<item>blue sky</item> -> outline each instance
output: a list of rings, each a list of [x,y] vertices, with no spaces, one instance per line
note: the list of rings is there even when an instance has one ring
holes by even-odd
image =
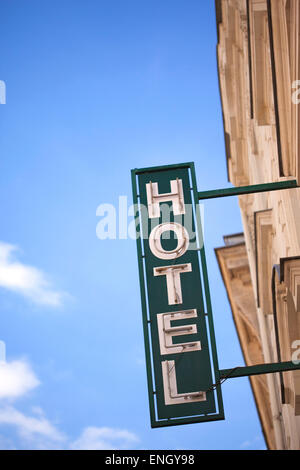
[[[99,240],[96,235],[98,206],[105,203],[118,206],[119,196],[128,196],[128,206],[132,204],[130,168],[195,161],[199,190],[228,186],[216,62],[216,27],[213,1],[147,0],[16,0],[1,2],[1,46],[0,79],[6,83],[6,105],[0,105],[0,215],[1,219],[0,252],[0,340],[6,344],[6,362],[0,365],[0,448],[38,448],[219,449],[260,449],[265,447],[248,379],[228,380],[223,387],[226,421],[152,430],[150,426],[147,397],[140,301],[135,240]],[[205,239],[220,366],[226,368],[242,364],[242,358],[227,299],[213,250],[223,244],[222,235],[242,231],[237,200],[227,199],[205,203]]]

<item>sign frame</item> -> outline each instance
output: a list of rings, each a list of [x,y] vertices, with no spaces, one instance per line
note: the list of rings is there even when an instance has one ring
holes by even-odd
[[[203,239],[203,231],[201,222],[199,202],[194,162],[137,169],[131,170],[132,182],[133,199],[136,210],[135,223],[137,228],[141,223],[140,208],[140,195],[138,191],[138,176],[142,174],[149,173],[165,172],[169,170],[183,169],[187,169],[189,174],[190,188],[195,217],[196,230],[199,244],[197,250],[199,258],[199,265],[201,272],[202,281],[198,288],[202,290],[202,295],[205,302],[205,312],[211,362],[211,370],[215,384],[219,384],[222,378],[219,368],[214,326],[213,319],[205,250]],[[145,269],[145,259],[143,241],[138,234],[136,239],[141,298],[143,327],[147,377],[149,406],[151,425],[152,428],[204,422],[225,420],[221,386],[212,386],[210,390],[205,390],[214,395],[217,408],[216,412],[192,416],[176,418],[158,419],[157,415],[154,379],[153,362],[150,330],[149,326],[150,322],[148,313],[147,292]]]

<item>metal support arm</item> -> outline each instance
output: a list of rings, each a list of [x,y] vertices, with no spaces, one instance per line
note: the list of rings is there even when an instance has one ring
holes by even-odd
[[[210,199],[215,198],[233,196],[237,196],[241,195],[261,192],[265,192],[277,190],[291,189],[299,187],[296,180],[287,180],[283,181],[268,183],[245,186],[229,188],[198,192],[198,200]]]
[[[272,363],[262,364],[250,366],[244,366],[238,367],[231,369],[223,369],[219,371],[220,375],[220,379],[224,379],[241,377],[253,375],[256,375],[272,373],[288,371],[295,370],[300,370],[300,360],[298,363],[294,362],[288,362]]]
[[[202,200],[222,197],[237,196],[254,193],[268,192],[278,190],[293,189],[299,187],[296,180],[285,180],[276,182],[237,187],[198,192],[198,200]],[[236,367],[231,369],[227,369],[219,370],[219,386],[225,379],[232,378],[273,373],[296,370],[300,370],[300,363],[292,362],[279,362],[277,363],[261,364],[257,365]]]

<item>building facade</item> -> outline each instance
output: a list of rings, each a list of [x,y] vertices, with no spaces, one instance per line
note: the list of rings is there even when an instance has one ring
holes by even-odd
[[[216,0],[216,11],[218,35],[217,57],[224,126],[228,179],[234,186],[243,186],[287,180],[296,180],[300,183],[300,0]],[[225,237],[225,245],[215,250],[224,281],[245,360],[247,365],[300,359],[300,188],[238,196],[244,233]],[[250,379],[267,445],[271,449],[300,449],[300,370],[254,377]]]

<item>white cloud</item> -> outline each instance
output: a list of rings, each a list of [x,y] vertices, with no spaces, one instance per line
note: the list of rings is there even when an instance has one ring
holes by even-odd
[[[139,441],[138,437],[133,433],[127,430],[123,430],[106,427],[86,427],[83,431],[79,438],[70,445],[70,448],[74,450],[110,450],[132,448],[132,445]]]
[[[53,442],[58,443],[64,441],[65,437],[58,429],[47,420],[40,411],[37,416],[27,416],[13,407],[9,406],[0,407],[0,425],[10,425],[15,427],[19,435],[28,441],[33,441],[42,437],[53,444]],[[45,442],[43,445],[38,439],[37,441],[34,447],[46,447]],[[47,442],[47,447],[51,445],[51,444]]]
[[[65,294],[53,289],[51,285],[47,280],[43,272],[36,268],[22,263],[13,259],[13,253],[17,250],[16,246],[1,242],[0,243],[0,287],[2,287],[19,293],[29,298],[36,303],[57,307],[61,305]]]
[[[20,439],[20,443],[5,442],[0,439],[0,448],[11,448],[12,446],[18,449],[22,448],[37,449],[60,449],[83,450],[111,450],[134,449],[136,444],[139,440],[135,434],[127,430],[118,429],[106,427],[86,427],[78,438],[73,442],[45,417],[43,410],[39,407],[32,408],[32,415],[27,415],[21,412],[12,406],[5,405],[0,408],[0,427],[9,426],[14,428]]]
[[[249,440],[244,441],[240,446],[240,449],[247,449],[252,448],[257,449],[262,443],[263,445],[263,440],[262,436],[255,436],[255,437]]]
[[[14,428],[21,439],[34,448],[53,448],[65,440],[65,436],[52,424],[46,418],[43,411],[40,407],[32,407],[33,416],[27,415],[17,410],[14,406],[9,405],[8,402],[23,396],[38,386],[40,382],[33,371],[29,363],[24,358],[10,362],[0,361],[0,426],[11,426]],[[1,442],[0,438],[0,446],[5,448],[5,443]]]
[[[40,383],[31,368],[29,364],[24,360],[17,360],[10,362],[0,361],[0,399],[15,399],[25,394],[39,385]]]
[[[139,439],[135,434],[129,431],[106,427],[89,427],[85,428],[78,439],[73,442],[63,433],[47,419],[41,409],[33,410],[36,415],[26,415],[10,405],[0,408],[0,426],[10,426],[14,427],[21,440],[19,444],[10,441],[6,443],[0,439],[0,448],[33,449],[60,449],[83,450],[115,450],[134,449]]]
[[[50,449],[59,449],[64,448],[78,450],[99,450],[132,449],[139,440],[135,434],[125,429],[119,429],[107,427],[98,427],[92,426],[84,428],[77,440],[73,441],[47,419],[42,408],[38,406],[31,407],[31,414],[25,414],[14,407],[9,402],[23,396],[28,392],[36,388],[40,383],[28,362],[24,358],[10,362],[0,361],[0,427],[11,426],[16,432],[20,440],[20,446],[15,443],[7,442],[0,438],[0,448],[11,448]]]

